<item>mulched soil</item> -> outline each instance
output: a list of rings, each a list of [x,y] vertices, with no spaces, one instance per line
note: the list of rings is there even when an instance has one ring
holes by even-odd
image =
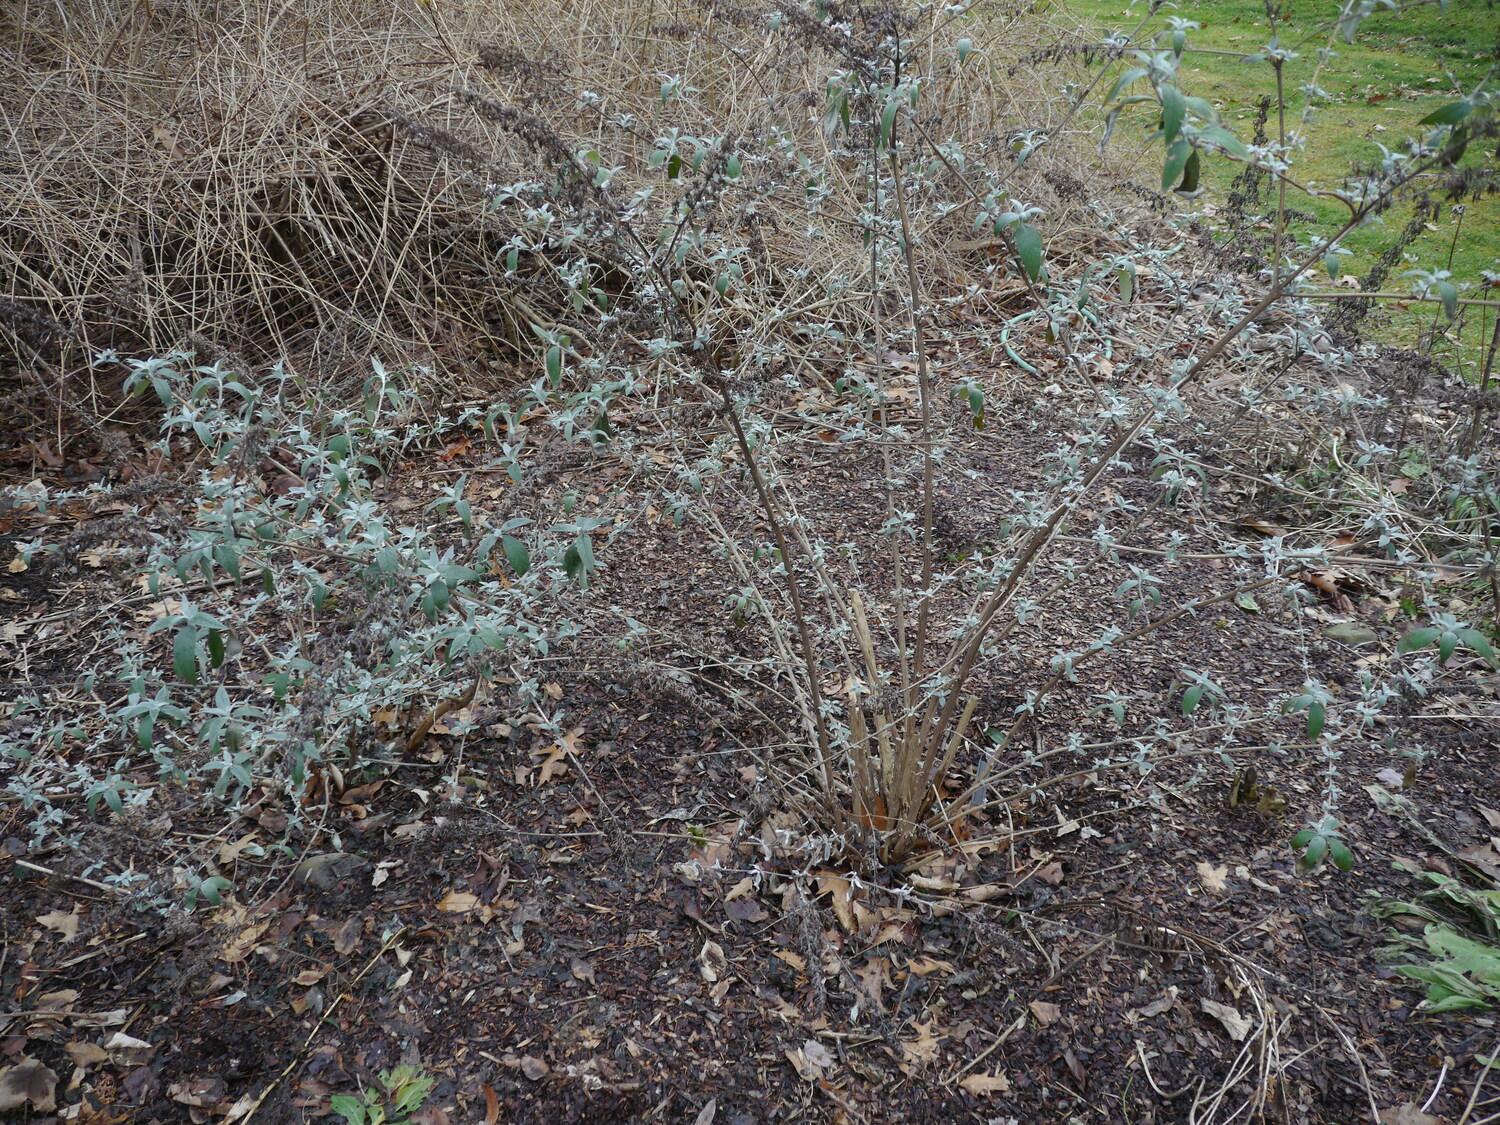
[[[378,1072],[408,1062],[438,1080],[419,1122],[1077,1122],[1370,1121],[1375,1111],[1457,1116],[1497,1032],[1491,1016],[1423,1014],[1419,986],[1396,975],[1383,951],[1395,931],[1369,913],[1371,896],[1409,898],[1428,885],[1408,870],[1461,871],[1450,853],[1490,841],[1484,810],[1500,804],[1500,744],[1493,719],[1497,678],[1472,664],[1440,702],[1414,701],[1374,741],[1344,746],[1341,811],[1358,866],[1299,875],[1286,841],[1321,802],[1325,761],[1314,750],[1250,751],[1225,764],[1185,722],[1162,763],[1145,770],[1090,770],[1027,793],[1043,767],[1013,776],[988,830],[935,849],[913,882],[809,854],[809,824],[781,798],[788,750],[727,699],[728,688],[771,706],[752,678],[712,658],[763,653],[764,623],[733,619],[724,602],[736,585],[695,526],[643,520],[602,571],[593,598],[650,625],[649,646],[633,666],[609,656],[610,627],[561,656],[550,690],[575,727],[560,743],[507,716],[502,698],[471,704],[481,735],[434,734],[412,759],[387,772],[318,780],[303,798],[322,827],[281,857],[286,798],[262,791],[230,828],[208,795],[163,787],[145,815],[108,817],[88,827],[78,853],[28,850],[20,807],[6,807],[3,984],[6,1063],[29,1057],[57,1074],[58,1111],[16,1118],[81,1122],[331,1122],[329,1097],[375,1087]],[[1111,687],[1137,699],[1131,734],[1178,706],[1184,668],[1209,670],[1235,701],[1263,703],[1292,695],[1309,676],[1347,687],[1369,655],[1320,636],[1323,625],[1258,594],[1260,613],[1219,605],[1102,657],[1024,733],[1034,753],[1117,736],[1091,695]],[[1154,509],[1128,540],[1148,552],[1180,532],[1183,561],[1100,559],[1087,542],[1063,541],[1036,581],[1057,584],[1071,556],[1088,578],[1062,588],[978,684],[986,721],[1001,726],[1055,649],[1119,614],[1108,596],[1138,560],[1162,577],[1164,608],[1226,587],[1219,547],[1224,533],[1198,516]],[[946,417],[963,449],[943,467],[939,535],[956,557],[985,545],[1067,420],[1073,393],[1043,378],[994,387],[984,434],[956,407]],[[805,516],[831,534],[869,543],[885,515],[878,456],[846,453],[812,428],[791,421],[782,469]],[[64,681],[88,653],[87,616],[136,592],[108,570],[88,576],[0,574],[39,645],[26,679]],[[143,913],[97,877],[130,868],[161,877],[194,848],[235,873],[237,894],[212,910]],[[602,457],[570,467],[558,482],[603,509],[619,468]],[[1435,752],[1403,794],[1410,816],[1372,798],[1417,741]],[[12,538],[59,536],[100,513],[64,508],[65,522],[37,528],[21,510],[0,513]],[[395,476],[392,496],[428,492],[436,475],[413,463]],[[1341,592],[1389,642],[1376,592]],[[1249,765],[1267,802],[1229,803],[1231,783]],[[1156,494],[1140,467],[1113,486],[1147,504]],[[953,332],[944,388],[964,372],[965,341]],[[1265,731],[1264,741],[1298,744],[1296,717]],[[722,493],[725,521],[754,521],[753,508]]]

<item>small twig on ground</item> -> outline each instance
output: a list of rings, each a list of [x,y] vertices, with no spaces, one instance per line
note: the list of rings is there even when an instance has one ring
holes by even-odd
[[[26,860],[17,859],[13,861],[16,866],[37,872],[51,877],[69,880],[115,895],[122,895],[130,893],[124,888],[110,885],[82,876],[57,871]]]

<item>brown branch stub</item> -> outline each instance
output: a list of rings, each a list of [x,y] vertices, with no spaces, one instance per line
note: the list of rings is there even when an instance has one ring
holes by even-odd
[[[467,690],[459,695],[443,699],[427,713],[408,738],[402,753],[407,756],[414,754],[423,744],[436,723],[452,711],[461,709],[472,702],[483,677],[477,677]]]

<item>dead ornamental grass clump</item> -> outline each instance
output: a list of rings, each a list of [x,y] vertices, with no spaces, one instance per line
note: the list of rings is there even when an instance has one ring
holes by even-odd
[[[486,187],[540,174],[526,141],[473,113],[466,91],[523,109],[581,152],[595,150],[616,167],[615,198],[651,183],[661,199],[680,189],[648,164],[659,135],[736,136],[751,146],[779,127],[799,149],[849,173],[829,184],[813,217],[796,167],[766,149],[755,220],[763,245],[747,304],[777,293],[785,308],[822,303],[818,316],[869,317],[855,284],[829,308],[827,277],[859,279],[864,252],[856,218],[864,185],[855,160],[830,156],[821,126],[828,75],[838,61],[813,20],[793,47],[767,30],[774,11],[719,3],[455,0],[438,4],[313,0],[276,4],[231,0],[144,4],[114,0],[32,1],[5,6],[0,82],[0,352],[37,378],[58,401],[98,416],[113,405],[87,365],[99,349],[155,354],[185,345],[253,364],[282,358],[303,374],[367,371],[369,357],[455,364],[500,341],[531,347],[531,323],[555,327],[566,306],[548,307],[547,262],[528,261],[532,283],[505,270],[505,211],[485,212]],[[1035,126],[1040,85],[1005,77],[1021,34],[1043,35],[1022,7],[994,7],[960,26],[928,13],[912,32],[934,86],[924,90],[924,111],[936,134],[999,155],[1023,120]],[[950,40],[968,35],[986,64],[958,66]],[[1024,169],[1035,199],[1052,204],[1040,158]],[[766,310],[746,307],[747,323]]]
[[[476,214],[469,193],[390,129],[392,109],[428,107],[435,102],[432,34],[415,5],[300,3],[273,8],[249,3],[150,5],[84,1],[11,6],[7,38],[18,46],[0,77],[7,142],[0,174],[8,297],[55,320],[73,345],[62,362],[75,366],[101,347],[160,352],[195,338],[258,358],[279,354],[341,366],[404,341],[439,342],[451,322],[477,322],[483,307],[473,299],[455,302],[458,269],[483,263],[466,231]],[[469,243],[469,262],[455,263]]]

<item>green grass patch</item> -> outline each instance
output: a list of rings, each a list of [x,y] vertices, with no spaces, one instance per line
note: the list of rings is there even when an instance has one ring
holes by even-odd
[[[1320,49],[1330,41],[1325,27],[1338,10],[1337,0],[1291,0],[1273,28],[1282,48],[1295,50],[1299,57],[1284,64],[1283,86],[1287,134],[1305,136],[1291,176],[1300,183],[1324,189],[1336,188],[1352,167],[1380,159],[1382,145],[1393,149],[1421,131],[1420,118],[1472,91],[1495,63],[1497,13],[1487,0],[1451,0],[1444,12],[1435,4],[1412,5],[1399,12],[1378,12],[1364,21],[1353,44],[1336,41],[1335,55],[1320,65]],[[1267,134],[1277,136],[1276,79],[1271,63],[1245,61],[1272,41],[1273,27],[1260,0],[1188,0],[1158,12],[1145,31],[1166,31],[1159,48],[1170,47],[1169,16],[1195,21],[1179,73],[1183,91],[1210,100],[1241,139],[1251,140],[1257,103],[1268,94],[1273,100]],[[1492,198],[1455,208],[1446,205],[1407,250],[1383,290],[1407,292],[1411,282],[1398,276],[1407,269],[1450,269],[1454,280],[1481,297],[1485,271],[1500,273],[1500,202]],[[1436,305],[1413,305],[1404,309],[1387,305],[1365,322],[1378,340],[1410,345],[1436,326],[1435,356],[1475,377],[1493,326],[1493,309],[1467,308],[1452,326]],[[1353,254],[1342,261],[1345,275],[1364,275],[1412,217],[1411,204],[1393,207],[1380,222],[1353,232],[1342,243]],[[1130,31],[1146,16],[1143,4],[1130,7],[1122,0],[1061,0],[1057,12],[1089,28]],[[1333,232],[1348,216],[1338,201],[1312,197],[1288,188],[1286,207],[1315,215],[1314,222],[1293,222],[1289,228],[1298,238]],[[1161,146],[1147,147],[1152,123],[1127,111],[1111,144],[1121,153],[1138,152],[1142,169],[1160,169]],[[1240,167],[1224,157],[1207,159],[1202,176],[1208,192],[1186,206],[1217,214]],[[1311,117],[1303,124],[1304,86],[1314,81],[1326,96],[1314,96]],[[1495,159],[1493,153],[1472,152],[1465,160]],[[1329,288],[1326,275],[1319,276],[1319,288]]]

